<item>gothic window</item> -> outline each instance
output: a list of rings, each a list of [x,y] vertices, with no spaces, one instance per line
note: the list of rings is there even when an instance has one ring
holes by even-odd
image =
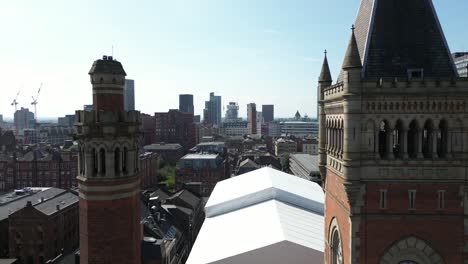
[[[417,262],[409,260],[406,260],[399,262],[399,264],[419,264]]]
[[[414,211],[415,207],[416,191],[417,190],[410,190],[408,191],[409,199],[409,209]]]
[[[439,130],[437,134],[437,152],[439,157],[443,158],[445,157],[447,153],[448,135],[448,128],[447,123],[445,120],[441,120],[439,126]]]
[[[342,247],[339,235],[338,230],[334,230],[333,233],[331,247],[331,263],[334,264],[342,264],[343,262],[343,258]]]
[[[103,82],[103,77],[101,77],[100,80],[100,84],[104,83]]]
[[[379,153],[381,158],[385,157],[387,152],[388,152],[389,148],[390,147],[388,143],[389,131],[389,127],[387,122],[386,121],[382,121],[380,124],[379,129]]]
[[[100,159],[100,173],[103,175],[105,175],[106,171],[105,150],[102,148],[101,148],[99,153]]]
[[[380,189],[380,200],[379,205],[380,209],[386,209],[387,207],[387,191],[386,189],[382,189],[381,191]]]
[[[410,158],[415,158],[417,157],[418,147],[418,128],[417,124],[415,120],[413,120],[409,125],[407,145],[408,154]]]
[[[123,172],[127,172],[127,164],[128,154],[128,150],[125,146],[124,149],[122,157],[122,170]]]
[[[92,161],[93,175],[97,175],[96,174],[98,171],[98,156],[95,149],[93,147],[92,152]]]
[[[120,172],[121,164],[120,166],[120,161],[121,153],[119,148],[116,148],[114,152],[114,165],[115,173],[118,175]]]
[[[399,158],[402,157],[403,147],[402,149],[403,143],[403,135],[404,131],[403,128],[403,124],[401,120],[398,120],[393,133],[393,150],[395,157]]]
[[[433,127],[432,122],[431,120],[427,120],[424,125],[422,133],[422,151],[425,158],[431,158],[432,156],[433,142]]]
[[[437,209],[441,210],[445,209],[445,190],[438,190],[438,204]]]

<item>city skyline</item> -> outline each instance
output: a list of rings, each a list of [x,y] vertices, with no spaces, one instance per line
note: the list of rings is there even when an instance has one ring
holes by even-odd
[[[317,1],[297,1],[285,3],[266,1],[259,1],[252,5],[249,1],[213,1],[207,0],[200,3],[175,1],[168,3],[161,1],[141,1],[138,5],[126,6],[123,1],[95,3],[88,1],[65,3],[54,1],[45,3],[22,1],[1,4],[0,24],[15,24],[15,27],[3,27],[0,32],[5,38],[0,55],[2,59],[0,70],[6,77],[3,81],[3,95],[0,99],[0,113],[7,120],[13,116],[14,109],[11,103],[19,89],[23,87],[18,99],[18,107],[31,108],[31,96],[36,94],[39,84],[44,82],[37,108],[39,119],[46,117],[56,117],[71,113],[92,101],[88,79],[89,61],[103,55],[112,55],[124,64],[129,78],[139,82],[135,92],[135,108],[145,113],[163,112],[178,107],[178,95],[185,93],[194,94],[195,115],[202,115],[203,103],[210,91],[222,96],[224,102],[234,101],[241,105],[239,115],[245,117],[247,113],[246,105],[252,101],[259,105],[275,103],[275,115],[282,117],[292,116],[297,110],[311,117],[316,115],[316,87],[324,48],[329,51],[328,55],[333,77],[335,81],[345,50],[349,32],[348,25],[356,15],[348,10],[357,10],[360,1],[328,1],[316,8]],[[439,0],[434,2],[452,52],[466,51],[467,47],[459,31],[464,19],[463,12],[468,7],[468,3],[458,3],[457,6]],[[105,12],[111,7],[113,12]]]

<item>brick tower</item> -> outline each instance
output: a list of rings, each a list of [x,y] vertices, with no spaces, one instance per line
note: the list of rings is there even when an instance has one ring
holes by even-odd
[[[324,180],[325,200],[325,259],[328,264],[393,264],[468,263],[468,183],[467,172],[468,150],[467,123],[468,78],[458,78],[436,13],[431,0],[362,0],[338,80],[333,85],[326,56],[319,79],[319,152],[320,169]]]
[[[131,264],[140,263],[140,244],[141,238],[139,189],[140,183],[138,163],[138,157],[140,114],[136,111],[124,111],[123,89],[126,75],[121,63],[111,57],[104,56],[102,60],[96,60],[89,73],[93,89],[93,111],[76,111],[76,138],[79,144],[79,174],[78,178],[80,202],[80,263],[85,264],[106,263],[126,263]]]

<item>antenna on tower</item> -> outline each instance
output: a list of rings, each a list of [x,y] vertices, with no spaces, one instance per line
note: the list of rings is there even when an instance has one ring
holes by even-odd
[[[113,58],[114,55],[114,46],[112,44],[112,51],[111,54]]]

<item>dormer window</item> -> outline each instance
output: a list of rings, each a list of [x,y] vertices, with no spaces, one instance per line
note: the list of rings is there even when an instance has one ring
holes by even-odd
[[[413,69],[408,69],[407,71],[408,75],[408,79],[412,79],[423,80],[424,78],[424,69],[420,68],[417,68]]]

